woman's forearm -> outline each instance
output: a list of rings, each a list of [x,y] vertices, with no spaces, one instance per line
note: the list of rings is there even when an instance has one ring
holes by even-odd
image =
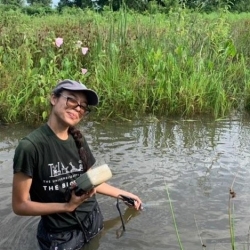
[[[70,212],[74,210],[75,209],[74,206],[70,205],[70,203],[43,203],[26,200],[28,201],[23,201],[19,203],[13,203],[13,210],[17,215],[26,216],[35,216],[46,215],[55,213],[59,213]]]
[[[129,193],[125,191],[110,185],[106,183],[102,183],[102,184],[96,187],[96,189],[97,193],[110,196],[116,198],[121,194],[126,195],[130,194]]]

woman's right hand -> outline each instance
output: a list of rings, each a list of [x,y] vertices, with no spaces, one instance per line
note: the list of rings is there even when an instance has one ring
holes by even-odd
[[[96,193],[96,189],[94,188],[92,189],[86,193],[85,193],[80,196],[78,196],[76,195],[74,190],[72,190],[71,197],[71,198],[68,203],[68,205],[72,210],[73,211],[81,204],[85,201],[91,197]]]

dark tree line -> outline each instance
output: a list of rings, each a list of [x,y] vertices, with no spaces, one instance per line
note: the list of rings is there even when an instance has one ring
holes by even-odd
[[[222,8],[227,9],[230,11],[239,12],[250,12],[250,0],[59,0],[57,7],[60,11],[64,7],[76,7],[84,9],[85,8],[89,8],[101,11],[105,6],[107,6],[115,11],[119,10],[123,5],[130,9],[140,12],[146,11],[150,9],[152,5],[157,6],[162,10],[167,12],[171,8],[178,6],[182,6],[184,8],[188,8],[208,12],[215,11]],[[0,0],[1,6],[5,5],[22,7],[25,5],[25,1],[30,6],[37,7],[41,7],[51,8],[53,0]]]
[[[60,7],[67,6],[74,6],[82,8],[88,8],[103,9],[104,6],[108,6],[115,11],[121,8],[121,6],[125,4],[128,8],[133,9],[137,11],[144,11],[150,8],[152,1],[160,7],[168,9],[175,6],[180,5],[186,8],[195,9],[208,12],[217,10],[220,8],[225,8],[232,11],[246,12],[250,11],[250,0],[60,0],[59,5]]]

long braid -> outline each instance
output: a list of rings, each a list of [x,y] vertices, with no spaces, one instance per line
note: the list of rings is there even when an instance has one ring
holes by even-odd
[[[78,149],[78,152],[83,165],[84,171],[85,172],[87,171],[89,167],[88,165],[87,156],[85,150],[83,146],[83,137],[82,133],[78,129],[74,127],[70,127],[68,131],[71,134],[75,141],[76,145]]]

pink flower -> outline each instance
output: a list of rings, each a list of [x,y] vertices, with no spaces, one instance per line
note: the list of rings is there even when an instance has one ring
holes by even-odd
[[[88,52],[88,48],[86,47],[82,47],[82,54],[84,55]]]
[[[87,69],[83,68],[81,68],[81,70],[82,74],[86,74],[87,73]]]
[[[63,38],[58,37],[58,38],[55,39],[55,44],[58,48],[61,47],[62,43],[63,45]]]

